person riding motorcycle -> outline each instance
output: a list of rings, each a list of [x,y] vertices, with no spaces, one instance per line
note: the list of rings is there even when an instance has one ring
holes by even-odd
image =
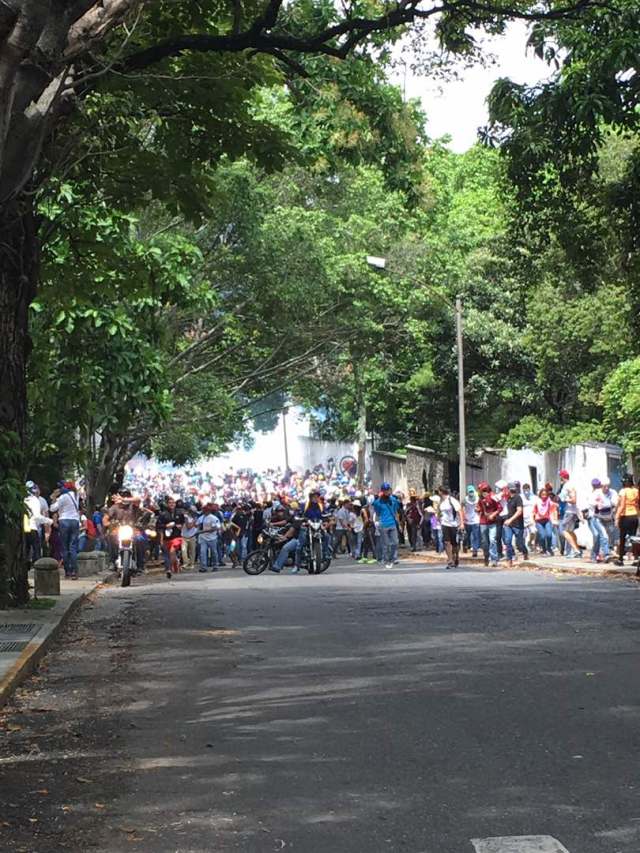
[[[291,514],[283,533],[283,539],[285,540],[276,560],[271,568],[271,572],[280,573],[284,567],[291,552],[295,550],[295,564],[291,571],[291,574],[297,574],[300,570],[300,557],[301,553],[300,540],[300,535],[302,530],[303,518],[297,514],[300,505],[295,501],[291,501],[289,507]]]
[[[323,499],[319,490],[314,490],[310,492],[302,514],[303,520],[322,521],[326,521],[327,517],[325,511]],[[298,537],[298,550],[296,554],[296,564],[299,565],[301,560],[301,555],[307,540],[307,528],[302,524]],[[323,557],[329,556],[330,546],[330,538],[325,524],[323,524],[322,535]]]

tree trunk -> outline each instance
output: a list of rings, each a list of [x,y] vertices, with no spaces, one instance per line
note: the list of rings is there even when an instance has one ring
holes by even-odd
[[[0,607],[12,603],[22,604],[28,600],[27,564],[22,527],[25,494],[24,485],[27,463],[25,456],[26,442],[27,406],[26,365],[31,346],[28,330],[29,305],[35,296],[39,269],[39,246],[32,197],[24,197],[0,206]]]
[[[101,437],[98,444],[89,456],[89,460],[85,474],[85,485],[88,509],[92,512],[97,508],[104,506],[111,488],[117,478],[119,469],[121,465],[122,447],[122,440],[118,441],[112,434],[105,432]]]

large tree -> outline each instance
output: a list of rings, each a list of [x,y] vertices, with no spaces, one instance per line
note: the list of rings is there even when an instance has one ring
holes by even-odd
[[[176,81],[179,90],[169,102],[158,102],[153,120],[148,113],[135,120],[121,112],[114,97],[113,127],[136,138],[141,159],[160,141],[168,152],[173,140],[167,137],[167,118],[180,123],[192,146],[205,149],[211,142],[200,119],[218,108],[217,90],[230,75],[215,59],[226,54],[240,57],[244,72],[254,56],[258,73],[270,73],[264,60],[304,75],[298,56],[322,54],[340,60],[369,43],[379,44],[384,33],[418,21],[434,20],[445,47],[468,53],[473,49],[471,30],[477,26],[499,32],[510,17],[543,18],[573,17],[592,4],[592,0],[565,3],[498,0],[489,4],[472,0],[407,0],[390,3],[353,2],[341,7],[326,2],[260,3],[233,0],[228,3],[127,0],[0,0],[0,425],[5,451],[0,462],[0,477],[4,480],[22,468],[27,412],[25,369],[29,349],[28,308],[37,291],[41,233],[35,204],[39,186],[52,173],[71,166],[73,154],[94,169],[100,152],[85,143],[98,138],[99,122],[93,122],[92,93],[115,82],[121,94],[130,86],[129,106],[134,113],[141,86],[147,83],[144,93],[150,99],[165,77]],[[6,503],[0,521],[3,564],[10,563],[12,576],[25,578],[16,563],[20,554],[18,525],[6,517]],[[214,150],[234,146],[237,123],[232,117],[217,128]],[[181,153],[174,145],[172,165],[161,191],[171,184]],[[119,175],[119,182],[140,187],[135,175]],[[19,599],[25,596],[24,578],[15,592]],[[0,597],[8,592],[3,580]],[[194,92],[187,83],[198,81]]]

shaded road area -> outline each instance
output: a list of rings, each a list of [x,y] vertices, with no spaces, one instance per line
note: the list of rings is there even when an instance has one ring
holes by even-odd
[[[37,678],[30,680],[0,718],[1,847],[3,851],[122,851],[355,853],[385,851],[461,853],[500,848],[470,840],[509,836],[550,836],[572,853],[636,853],[640,848],[640,804],[637,754],[640,746],[640,584],[466,568],[456,571],[402,564],[391,571],[343,565],[320,577],[261,576],[253,579],[237,573],[139,581],[130,590],[106,589],[79,615]]]

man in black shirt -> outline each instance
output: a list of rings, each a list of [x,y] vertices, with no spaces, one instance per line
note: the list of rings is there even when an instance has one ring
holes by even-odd
[[[271,570],[278,574],[283,568],[286,563],[290,553],[295,550],[298,559],[298,548],[301,525],[303,521],[302,517],[295,514],[295,510],[299,509],[297,503],[293,502],[290,507],[292,511],[288,519],[284,533],[285,542]],[[299,566],[296,561],[296,564],[290,573],[294,574],[299,572]]]
[[[181,546],[181,530],[184,523],[184,514],[176,509],[176,502],[173,498],[169,498],[166,503],[166,509],[160,513],[157,523],[157,529],[161,537],[163,559],[167,577],[171,579],[172,573],[179,571],[178,552]]]
[[[510,496],[507,505],[507,516],[503,525],[503,539],[506,550],[509,568],[514,566],[515,551],[513,545],[514,538],[518,548],[526,560],[528,557],[528,553],[524,539],[524,508],[522,499],[518,492],[518,485],[514,482],[509,482],[508,487]]]

